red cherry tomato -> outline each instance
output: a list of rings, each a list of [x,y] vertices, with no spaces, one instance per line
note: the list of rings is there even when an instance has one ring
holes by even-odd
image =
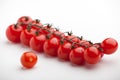
[[[32,22],[32,18],[28,16],[24,16],[20,17],[17,21],[17,23],[22,24],[20,25],[24,28],[22,29],[26,29],[28,25],[28,24]]]
[[[96,43],[94,44],[93,45],[93,46],[99,49],[101,53],[101,59],[104,55],[103,50],[100,43]]]
[[[85,51],[83,47],[78,47],[76,48],[71,51],[69,56],[71,63],[79,65],[81,65],[85,63],[84,56],[84,51]]]
[[[42,31],[44,34],[48,35],[49,33],[53,33],[55,31],[54,27],[53,29],[49,23],[47,26],[43,26]]]
[[[86,62],[90,64],[95,64],[100,61],[101,57],[101,53],[96,47],[92,46],[88,48],[87,48],[84,53],[84,57]]]
[[[90,42],[86,40],[82,40],[78,43],[83,47],[86,48],[91,46],[92,42],[91,44]]]
[[[21,64],[26,68],[30,68],[34,67],[37,62],[37,55],[32,52],[26,52],[22,54],[21,59]]]
[[[35,19],[37,20],[33,20],[32,23],[32,28],[33,28],[37,30],[41,29],[39,28],[43,26],[39,19]]]
[[[69,35],[65,37],[67,39],[73,41],[71,42],[75,42],[79,43],[80,41],[80,40],[77,36],[73,35]]]
[[[59,39],[66,37],[64,36],[66,35],[58,30],[56,30],[55,32],[54,30],[53,36],[58,38]]]
[[[71,51],[72,45],[70,42],[65,42],[59,46],[58,51],[58,57],[61,59],[65,60],[69,60],[69,55]]]
[[[104,54],[110,54],[114,53],[117,49],[118,47],[118,43],[115,39],[111,38],[106,38],[106,39],[102,41],[101,46],[103,49]]]
[[[44,34],[40,34],[36,36],[33,36],[30,41],[30,47],[34,50],[39,52],[43,52],[43,46],[46,40],[46,36]]]
[[[53,37],[45,41],[44,45],[43,49],[44,47],[44,52],[48,55],[53,56],[57,56],[58,46],[59,48],[60,43],[59,39],[55,37]]]
[[[13,24],[9,26],[6,31],[6,35],[8,39],[9,40],[13,42],[18,43],[20,42],[20,35],[23,29],[20,25],[17,25]]]
[[[20,37],[21,43],[27,46],[30,46],[29,41],[30,43],[30,39],[35,35],[36,30],[32,28],[29,30],[26,29],[22,31]]]

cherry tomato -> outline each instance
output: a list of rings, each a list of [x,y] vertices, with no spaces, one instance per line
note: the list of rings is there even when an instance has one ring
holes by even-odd
[[[73,41],[71,42],[75,42],[79,43],[80,41],[80,40],[77,36],[73,35],[69,35],[65,37],[67,38],[66,39]]]
[[[46,36],[44,34],[40,34],[36,36],[33,36],[30,41],[30,47],[34,50],[39,52],[43,52],[43,46],[46,40]]]
[[[43,48],[45,53],[48,55],[53,56],[57,56],[58,46],[59,48],[60,43],[59,39],[55,37],[53,37],[45,41],[44,46]]]
[[[84,53],[84,57],[86,62],[90,64],[95,64],[100,61],[101,57],[101,53],[96,47],[92,46],[88,48],[87,48]]]
[[[115,39],[111,38],[106,38],[106,39],[102,41],[101,46],[103,49],[104,54],[110,54],[114,53],[117,49],[118,47],[118,43]]]
[[[71,63],[79,65],[81,65],[85,63],[84,56],[84,51],[85,51],[83,47],[78,47],[72,50],[71,51],[69,56]]]
[[[41,29],[39,28],[43,26],[39,19],[36,19],[32,21],[32,25],[34,26],[31,27],[37,30]]]
[[[91,46],[92,42],[91,44],[90,42],[86,40],[82,40],[78,43],[83,47],[86,48]]]
[[[99,49],[101,53],[101,59],[104,55],[103,50],[100,43],[94,43],[93,46]]]
[[[69,60],[69,55],[71,51],[72,45],[70,42],[65,42],[59,46],[58,51],[58,57],[61,59],[65,60]]]
[[[37,62],[37,58],[38,59],[36,54],[35,54],[32,52],[24,52],[21,57],[21,64],[26,68],[30,68],[34,67]]]
[[[66,35],[58,30],[56,30],[55,32],[54,30],[53,36],[58,38],[59,39],[66,37],[64,36]]]
[[[32,28],[30,30],[26,29],[22,31],[20,37],[21,43],[27,46],[30,46],[29,42],[30,44],[30,40],[35,34],[36,30]]]
[[[24,16],[20,17],[17,21],[17,23],[22,24],[20,25],[24,28],[22,29],[26,29],[28,25],[28,24],[32,22],[32,18],[28,16]]]
[[[9,40],[13,42],[18,43],[20,42],[20,35],[23,29],[20,25],[14,24],[13,24],[9,26],[6,31],[6,35],[8,39]]]
[[[44,26],[43,25],[42,32],[47,35],[54,32],[55,31],[54,27],[53,29],[49,23],[48,25]]]

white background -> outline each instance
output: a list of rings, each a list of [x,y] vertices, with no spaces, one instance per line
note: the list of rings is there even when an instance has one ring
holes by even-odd
[[[59,27],[62,31],[70,31],[72,30],[75,35],[84,36],[84,39],[86,39],[90,40],[94,42],[100,42],[106,38],[109,37],[115,38],[119,43],[120,39],[120,29],[119,31],[120,23],[120,0],[18,0],[20,1],[14,0],[0,0],[0,80],[120,80],[120,51],[119,47],[116,53],[112,55],[105,55],[102,60],[98,64],[94,65],[76,66],[71,65],[70,62],[62,62],[60,61],[56,58],[49,58],[44,55],[44,53],[41,53],[35,52],[38,56],[39,59],[35,67],[29,70],[23,69],[20,63],[20,58],[23,52],[30,51],[31,51],[31,49],[20,44],[15,44],[8,41],[5,35],[6,28],[11,24],[16,22],[18,18],[25,15],[30,16],[34,19],[38,18],[39,19],[40,19],[43,24],[46,23],[52,23],[55,27]]]

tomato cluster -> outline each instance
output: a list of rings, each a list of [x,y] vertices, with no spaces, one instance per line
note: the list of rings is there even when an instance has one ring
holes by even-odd
[[[74,35],[70,32],[62,32],[57,29],[52,27],[52,25],[48,24],[47,25],[43,25],[40,21],[41,20],[35,19],[37,20],[32,20],[32,18],[28,16],[23,16],[18,19],[16,24],[12,24],[8,27],[6,31],[6,35],[8,39],[9,40],[15,43],[21,43],[25,45],[30,47],[32,49],[39,52],[43,52],[47,55],[55,57],[57,56],[58,58],[63,60],[67,60],[74,64],[81,65],[85,63],[94,64],[98,63],[105,53],[106,54],[110,54],[114,53],[117,49],[118,48],[118,44],[116,40],[112,38],[107,38],[100,43],[94,43],[90,41],[86,40],[81,37]],[[24,60],[21,61],[24,63]]]

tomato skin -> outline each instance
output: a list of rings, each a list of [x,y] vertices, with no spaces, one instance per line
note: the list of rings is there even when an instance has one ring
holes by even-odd
[[[87,48],[84,53],[84,58],[87,63],[91,64],[95,64],[100,61],[101,57],[101,53],[96,47],[92,46],[88,48]]]
[[[24,16],[20,17],[17,21],[17,23],[21,25],[23,28],[24,29],[26,29],[28,25],[28,24],[32,22],[32,18],[29,16]]]
[[[103,49],[104,54],[113,54],[118,48],[118,43],[115,39],[111,38],[106,38],[106,39],[102,41],[101,46]]]
[[[45,41],[43,48],[45,53],[46,54],[52,56],[57,56],[58,46],[59,48],[60,43],[59,39],[55,37],[53,37]]]
[[[30,40],[35,34],[36,30],[31,28],[29,32],[27,29],[26,29],[22,31],[20,37],[21,43],[27,46],[30,46],[29,42],[30,44]]]
[[[58,58],[65,60],[69,60],[69,55],[71,51],[72,45],[70,42],[66,42],[62,44],[61,44],[58,49]]]
[[[22,65],[26,68],[30,68],[34,67],[37,62],[37,58],[38,59],[36,54],[35,54],[32,52],[24,52],[22,55],[20,60]]]
[[[83,47],[78,47],[72,50],[71,51],[69,56],[71,64],[72,63],[78,65],[83,65],[85,63],[84,56],[84,51],[85,51]]]
[[[6,35],[8,39],[9,40],[16,43],[20,43],[20,35],[23,29],[20,25],[16,25],[16,29],[15,26],[15,24],[13,24],[9,26],[6,31]]]
[[[30,47],[34,50],[39,52],[43,52],[43,46],[46,40],[46,36],[43,34],[41,34],[37,36],[33,36],[30,41]]]

